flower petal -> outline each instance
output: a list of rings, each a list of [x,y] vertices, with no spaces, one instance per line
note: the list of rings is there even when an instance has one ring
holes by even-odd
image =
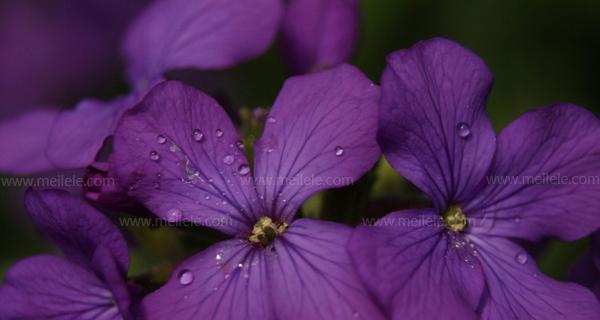
[[[346,62],[350,57],[356,45],[358,34],[359,9],[357,0],[293,0],[288,3],[282,25],[282,35],[283,47],[293,71],[297,73],[303,73],[324,67],[334,66]]]
[[[129,194],[142,203],[158,216],[171,222],[183,220],[210,227],[232,234],[248,231],[255,222],[254,213],[261,212],[246,158],[241,147],[238,135],[228,116],[212,98],[193,88],[176,81],[168,81],[155,86],[139,105],[124,115],[115,134],[112,160],[117,177],[123,185],[129,186]]]
[[[118,229],[103,215],[80,198],[65,191],[59,190],[30,191],[25,195],[25,204],[33,221],[40,230],[44,234],[58,246],[68,259],[87,267],[92,267],[93,256],[97,248],[101,245],[111,250],[122,272],[128,269],[128,254],[126,242]]]
[[[349,250],[359,273],[364,281],[393,319],[476,319],[476,309],[484,289],[483,274],[475,253],[467,240],[456,235],[447,234],[438,214],[432,209],[395,212],[384,217],[374,226],[361,226],[354,232],[349,243]]]
[[[371,168],[379,156],[379,150],[375,139],[377,124],[377,103],[380,91],[357,69],[348,65],[342,65],[333,69],[313,74],[290,78],[284,85],[267,120],[263,135],[255,147],[255,156],[256,182],[259,193],[263,196],[268,210],[283,219],[289,221],[306,198],[318,191],[350,184]]]
[[[49,161],[45,154],[49,134],[59,114],[59,110],[42,110],[44,109],[25,114],[16,118],[5,121],[0,124],[0,148],[3,152],[0,158],[0,171],[7,173],[18,174],[26,174],[33,173],[55,169],[53,164]]]
[[[532,257],[517,245],[508,240],[498,237],[476,237],[472,240],[478,245],[486,280],[489,298],[484,302],[482,317],[486,319],[595,319],[600,312],[600,304],[589,290],[572,283],[562,283],[554,280],[542,274],[538,269]]]
[[[582,108],[572,105],[555,105],[526,113],[503,130],[498,139],[497,155],[488,177],[488,184],[479,197],[466,206],[465,211],[471,213],[470,217],[477,220],[472,229],[472,233],[479,233],[536,240],[548,236],[554,236],[569,240],[579,238],[600,228],[600,216],[597,211],[600,206],[600,142],[600,121],[593,114]]]
[[[127,33],[124,44],[124,51],[128,67],[128,78],[135,87],[144,88],[162,78],[164,72],[178,68],[222,69],[258,56],[269,47],[277,31],[282,12],[281,0],[173,0],[171,1],[154,1],[134,22]]]
[[[257,319],[274,320],[268,300],[269,294],[266,265],[266,256],[263,249],[255,248],[248,242],[237,239],[221,242],[210,247],[201,253],[185,261],[176,269],[171,278],[164,286],[145,297],[140,306],[141,318],[150,320],[155,319],[159,320],[166,319],[180,320],[185,319],[211,319],[215,320],[236,319]]]
[[[216,244],[180,265],[166,285],[144,299],[141,306],[142,316],[146,319],[189,319],[194,318],[219,319],[254,319],[258,320],[291,319],[323,320],[334,319],[348,319],[360,316],[364,319],[383,319],[353,269],[344,245],[352,229],[342,225],[301,219],[293,223],[274,243],[272,247],[253,246],[248,241],[239,239],[226,241]]]
[[[28,258],[20,261],[7,271],[4,278],[4,283],[0,288],[0,319],[53,319],[60,320],[77,319],[112,320],[123,319],[113,301],[113,296],[111,292],[94,273],[58,257],[42,255]]]
[[[472,197],[479,188],[492,160],[495,147],[495,134],[485,111],[486,100],[493,81],[491,73],[482,60],[470,51],[453,42],[443,39],[433,39],[417,43],[409,49],[398,51],[388,56],[388,64],[382,76],[382,96],[380,118],[379,142],[388,161],[401,174],[431,196],[439,210],[453,202],[461,202]]]
[[[352,231],[348,226],[329,222],[306,219],[300,219],[293,222],[283,234],[280,241],[276,241],[274,247],[278,257],[269,262],[268,274],[271,286],[272,300],[277,319],[384,319],[383,315],[371,298],[352,265],[350,257],[345,248]]]
[[[104,102],[90,99],[81,101],[75,109],[61,112],[56,119],[50,132],[46,149],[46,154],[55,167],[63,169],[80,168],[85,167],[93,163],[106,138],[113,134],[118,120],[124,112],[135,104],[135,96],[124,96],[108,102]]]

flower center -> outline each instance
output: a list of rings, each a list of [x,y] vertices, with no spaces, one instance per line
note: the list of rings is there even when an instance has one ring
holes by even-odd
[[[443,221],[447,229],[456,232],[462,232],[466,227],[468,223],[466,216],[462,210],[459,206],[450,206],[444,214],[442,215]]]
[[[254,226],[251,234],[248,239],[251,243],[258,244],[263,246],[267,246],[271,244],[279,234],[281,234],[285,231],[288,226],[287,222],[279,223],[275,223],[270,217],[262,216],[259,220]]]

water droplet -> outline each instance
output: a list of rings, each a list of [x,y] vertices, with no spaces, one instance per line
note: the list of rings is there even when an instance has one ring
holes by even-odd
[[[208,195],[207,195],[203,198],[206,200],[210,200],[211,197]]]
[[[176,208],[172,208],[167,211],[167,221],[172,222],[176,222],[182,219],[182,212],[180,209]]]
[[[151,151],[150,154],[150,159],[153,161],[158,161],[160,159],[160,155],[155,151]]]
[[[215,260],[218,262],[222,261],[223,257],[221,253],[217,253],[215,257]]]
[[[244,265],[241,263],[240,263],[236,266],[239,268],[243,268]]]
[[[162,144],[166,143],[167,140],[165,136],[161,135],[158,135],[157,138],[157,143]]]
[[[249,165],[243,164],[238,167],[238,173],[243,176],[247,175],[250,171]]]
[[[471,133],[471,131],[470,126],[466,123],[462,122],[457,125],[457,133],[461,138],[465,139],[469,137]]]
[[[224,132],[220,129],[216,129],[216,136],[218,137],[222,137],[224,134]]]
[[[174,153],[177,152],[178,148],[177,145],[173,144],[172,143],[169,147],[169,150]]]
[[[204,139],[204,135],[201,130],[197,129],[194,129],[192,133],[192,136],[195,141],[199,142],[203,140]]]
[[[275,118],[270,116],[270,117],[267,118],[267,122],[270,123],[276,123],[277,121]]]
[[[228,274],[227,272],[224,276],[224,279],[228,279],[230,276],[229,272]]]
[[[243,142],[240,141],[236,141],[236,146],[241,150],[243,150],[245,146],[244,146]]]
[[[225,165],[229,165],[233,164],[234,160],[235,160],[233,156],[231,155],[226,155],[223,159],[223,163],[227,164]]]
[[[339,146],[336,146],[335,149],[335,155],[338,156],[342,156],[344,153],[345,152],[343,148]]]
[[[179,283],[182,285],[188,285],[192,283],[194,279],[194,277],[191,271],[187,270],[184,270],[179,273]]]
[[[524,265],[527,261],[528,259],[527,254],[522,252],[523,253],[519,253],[515,258],[516,261],[520,264]]]
[[[514,220],[515,223],[520,223],[521,219],[518,217],[517,216]]]

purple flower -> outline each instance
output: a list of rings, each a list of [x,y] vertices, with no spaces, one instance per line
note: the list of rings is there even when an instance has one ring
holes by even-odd
[[[380,90],[353,67],[344,65],[330,70],[287,80],[268,117],[262,138],[255,144],[253,176],[241,141],[231,121],[216,101],[195,89],[173,81],[158,84],[138,106],[124,116],[116,132],[113,157],[116,174],[129,188],[129,195],[141,202],[157,215],[170,222],[186,221],[220,230],[234,238],[214,245],[179,265],[166,285],[145,298],[141,306],[143,316],[149,319],[320,319],[381,318],[377,308],[370,299],[353,268],[344,246],[353,229],[335,223],[305,219],[292,220],[305,198],[323,189],[346,185],[367,171],[379,157],[376,141],[377,106]]]
[[[569,272],[568,279],[572,281],[580,284],[590,289],[595,293],[596,297],[600,300],[600,231],[596,231],[591,238],[590,250],[579,257]]]
[[[0,319],[133,319],[130,308],[132,302],[130,292],[125,279],[129,261],[126,243],[120,232],[106,217],[79,198],[64,191],[48,190],[44,191],[29,191],[26,195],[25,203],[33,221],[41,231],[61,249],[65,258],[48,255],[33,256],[19,261],[6,272],[3,284],[0,288]]]
[[[54,109],[43,109],[0,124],[0,149],[4,150],[4,154],[0,159],[0,171],[19,174],[59,169],[82,168],[92,163],[106,138],[111,135],[122,113],[139,101],[151,86],[161,81],[166,71],[182,68],[217,69],[225,68],[257,56],[268,48],[277,31],[282,10],[280,0],[204,0],[200,1],[184,0],[156,1],[138,16],[128,30],[124,43],[124,54],[126,59],[128,79],[134,90],[128,95],[106,102],[83,100],[72,110],[61,112]]]
[[[575,284],[559,282],[549,278],[539,271],[533,258],[511,239],[537,240],[550,235],[570,241],[584,236],[600,227],[600,185],[597,181],[600,171],[600,122],[593,114],[575,105],[560,104],[528,112],[505,128],[497,137],[485,112],[485,105],[492,82],[492,75],[482,60],[468,50],[448,40],[434,39],[418,43],[414,47],[391,54],[382,77],[382,93],[378,139],[386,158],[396,170],[431,197],[435,208],[395,212],[381,219],[375,227],[360,226],[350,240],[349,250],[362,278],[393,319],[467,319],[471,318],[498,319],[593,319],[600,315],[600,306],[590,291]]]
[[[288,64],[294,73],[304,73],[329,67],[348,61],[356,45],[358,36],[359,8],[358,0],[291,0],[288,4],[282,26],[282,45]]]

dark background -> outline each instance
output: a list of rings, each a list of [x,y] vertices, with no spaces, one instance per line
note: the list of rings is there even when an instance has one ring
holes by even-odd
[[[360,42],[352,61],[376,83],[385,65],[385,55],[395,50],[408,47],[419,40],[440,36],[450,38],[473,50],[485,60],[494,74],[496,80],[489,102],[488,111],[497,131],[527,110],[557,102],[572,102],[592,110],[596,115],[600,115],[600,91],[597,86],[600,68],[600,1],[554,1],[548,0],[494,1],[490,0],[450,1],[363,0]],[[36,77],[35,71],[23,69],[23,74],[28,74],[26,85],[53,91],[33,99],[10,96],[12,92],[0,92],[1,120],[40,105],[72,106],[83,97],[89,96],[106,99],[127,91],[118,54],[118,40],[127,21],[145,1],[138,1],[140,6],[130,8],[122,18],[105,14],[99,19],[86,21],[99,26],[120,23],[102,43],[106,61],[102,68],[80,79],[67,81],[58,90],[53,76]],[[226,71],[201,73],[185,71],[172,72],[169,76],[186,80],[218,97],[235,118],[240,107],[270,106],[287,74],[276,44],[267,54],[253,61]],[[199,235],[201,230],[162,228],[155,230],[131,230],[133,264],[131,275],[166,274],[174,264],[201,248],[213,234]],[[52,246],[37,234],[29,222],[22,205],[23,188],[0,186],[0,278],[8,266],[24,256],[53,251]],[[419,202],[422,197],[412,187],[383,165],[369,175],[369,185],[376,179],[371,195],[371,203],[397,197],[400,203],[380,205],[365,204],[361,206],[377,217],[389,208],[396,209]],[[563,278],[570,264],[587,246],[587,239],[569,244],[553,241],[530,247],[543,271],[556,278]],[[34,13],[33,18],[60,24],[66,16],[94,13],[94,7],[86,8],[83,12],[69,5],[69,1],[24,1]],[[26,51],[37,29],[16,29],[0,20],[0,37],[11,34],[10,42],[0,40],[0,51],[17,48]],[[19,60],[19,65],[31,65],[26,58],[41,64],[49,56],[54,59],[56,52],[44,52],[43,45],[32,54],[9,57]],[[0,1],[0,17],[10,17],[14,2]],[[304,208],[307,213],[324,215],[316,204],[323,200],[317,197]],[[353,195],[355,187],[327,195],[332,198]],[[60,11],[52,7],[53,2],[59,3]],[[45,63],[56,63],[50,59]]]

